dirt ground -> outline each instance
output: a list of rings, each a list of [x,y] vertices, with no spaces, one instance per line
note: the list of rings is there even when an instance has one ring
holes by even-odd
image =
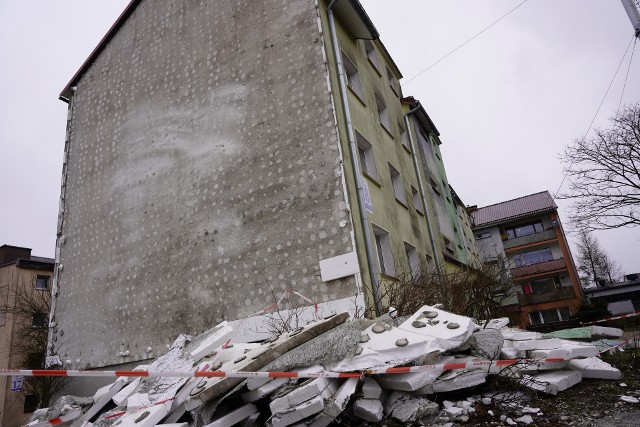
[[[604,360],[621,370],[623,377],[619,380],[603,380],[585,379],[577,385],[554,396],[539,393],[525,392],[528,399],[524,405],[534,408],[540,408],[542,415],[532,415],[534,421],[530,426],[562,426],[601,427],[640,426],[640,403],[629,403],[621,400],[620,396],[625,395],[640,398],[640,349],[635,349],[609,356],[603,356]],[[462,422],[455,420],[453,425],[492,426],[509,425],[499,418],[501,414],[514,419],[523,415],[519,409],[502,408],[496,405],[486,406],[476,404],[476,411],[469,419]],[[495,377],[475,393],[497,390],[506,386],[504,383],[496,383]],[[494,412],[493,416],[489,415],[488,410]]]

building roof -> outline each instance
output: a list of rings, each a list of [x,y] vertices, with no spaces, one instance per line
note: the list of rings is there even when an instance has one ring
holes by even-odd
[[[379,39],[379,34],[360,2],[357,0],[346,0],[344,1],[337,1],[334,8],[336,15],[341,16],[343,21],[347,24],[354,37],[359,38]],[[74,75],[59,95],[59,99],[63,101],[68,102],[72,94],[72,87],[75,86],[82,77],[123,25],[129,17],[143,0],[132,0],[130,2],[96,47]]]
[[[556,210],[557,206],[549,192],[545,190],[541,192],[494,204],[471,211],[471,215],[474,223],[474,227],[482,227],[536,214]]]

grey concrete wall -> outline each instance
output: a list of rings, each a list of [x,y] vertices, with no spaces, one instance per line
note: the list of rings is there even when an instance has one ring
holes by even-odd
[[[353,296],[356,288],[354,277],[322,284],[318,269],[318,260],[352,251],[351,226],[341,183],[338,144],[314,2],[310,0],[280,1],[240,1],[144,0],[77,85],[73,104],[60,254],[59,293],[56,305],[53,350],[72,367],[104,366],[130,362],[161,354],[180,332],[197,333],[222,320],[240,319],[265,307],[286,288],[295,289],[318,302]],[[129,357],[118,357],[120,350],[129,351]]]

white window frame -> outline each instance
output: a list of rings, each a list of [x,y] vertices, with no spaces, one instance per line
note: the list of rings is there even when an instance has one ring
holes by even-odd
[[[378,267],[380,273],[388,276],[395,277],[395,268],[391,246],[391,242],[389,234],[387,231],[373,224],[373,230],[375,239]]]
[[[402,180],[400,173],[391,163],[388,163],[390,175],[394,192],[395,198],[406,206],[406,197]]]
[[[366,138],[356,131],[356,138],[358,149],[360,165],[361,170],[363,174],[375,180],[379,179],[378,177],[374,154],[373,147]]]
[[[422,203],[422,199],[420,195],[418,190],[412,185],[411,186],[412,197],[414,205],[414,206],[417,212],[424,215]]]
[[[390,122],[388,110],[386,105],[380,96],[377,93],[375,96],[376,101],[376,105],[381,125],[391,134],[391,122]]]
[[[346,76],[348,88],[349,86],[357,96],[362,100],[364,99],[360,77],[359,73],[357,68],[351,59],[342,51],[342,59],[344,70]]]
[[[35,285],[35,289],[38,290],[49,290],[50,288],[50,283],[51,279],[50,276],[42,275],[36,275]],[[39,285],[39,281],[43,279],[40,278],[45,278],[45,286],[43,287]]]
[[[404,242],[406,256],[410,274],[412,278],[416,278],[420,272],[420,259],[416,248],[412,245],[406,242]]]
[[[377,71],[379,72],[379,66],[377,53],[375,47],[372,42],[368,40],[364,40],[364,44],[365,52],[369,60],[376,70]]]

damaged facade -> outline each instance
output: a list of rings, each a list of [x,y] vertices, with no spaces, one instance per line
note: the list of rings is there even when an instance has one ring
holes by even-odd
[[[363,425],[387,420],[392,423],[430,425],[451,425],[455,422],[474,424],[470,417],[476,411],[490,406],[519,405],[514,387],[555,395],[577,384],[584,378],[619,380],[622,372],[599,358],[601,351],[615,352],[620,345],[626,345],[620,329],[594,326],[557,331],[549,335],[507,327],[508,318],[479,321],[425,305],[412,315],[399,318],[386,314],[374,320],[348,320],[349,313],[333,314],[292,331],[275,335],[260,343],[242,342],[228,322],[224,322],[196,337],[181,334],[167,352],[146,365],[137,366],[133,371],[107,371],[98,374],[119,378],[87,397],[64,396],[50,407],[38,411],[28,426],[38,427],[51,425],[109,427],[149,427],[160,426],[191,427],[267,426],[276,427],[294,426]],[[498,376],[510,386],[473,394],[491,376]],[[510,425],[529,424],[542,415],[539,408],[530,408],[523,417],[506,422]],[[447,401],[461,397],[464,391],[471,395],[460,401]],[[69,374],[93,375],[97,372],[75,372]]]
[[[502,312],[509,315],[513,323],[524,326],[546,324],[567,321],[576,314],[582,301],[583,295],[577,272],[557,210],[557,206],[548,191],[538,193],[480,208],[474,208],[471,212],[474,223],[474,230],[477,246],[483,259],[488,262],[504,262],[509,274],[515,283],[517,299],[502,307]]]
[[[69,104],[56,253],[57,264],[48,354],[59,355],[67,368],[102,367],[145,360],[160,355],[178,332],[196,334],[224,320],[239,322],[275,302],[285,290],[295,290],[318,304],[319,311],[380,309],[381,287],[396,274],[424,265],[439,269],[449,258],[466,264],[470,258],[441,160],[437,129],[414,98],[403,98],[398,81],[402,76],[378,37],[378,33],[357,0],[324,1],[301,0],[290,2],[210,2],[134,0],[60,95]],[[267,329],[252,319],[241,322],[247,339],[265,338]],[[309,303],[292,297],[295,304]]]
[[[53,277],[54,259],[32,256],[29,248],[6,245],[0,246],[0,369],[24,368],[26,360],[29,369],[42,369],[44,361],[44,346],[40,349],[25,342],[29,337],[24,336],[25,327],[42,330],[47,327],[47,313],[49,292]],[[0,425],[7,427],[21,426],[29,419],[29,415],[37,408],[40,402],[40,396],[26,392],[23,382],[24,378],[17,376],[0,378]],[[23,350],[31,350],[35,353],[24,354]],[[40,307],[43,312],[37,312]]]

